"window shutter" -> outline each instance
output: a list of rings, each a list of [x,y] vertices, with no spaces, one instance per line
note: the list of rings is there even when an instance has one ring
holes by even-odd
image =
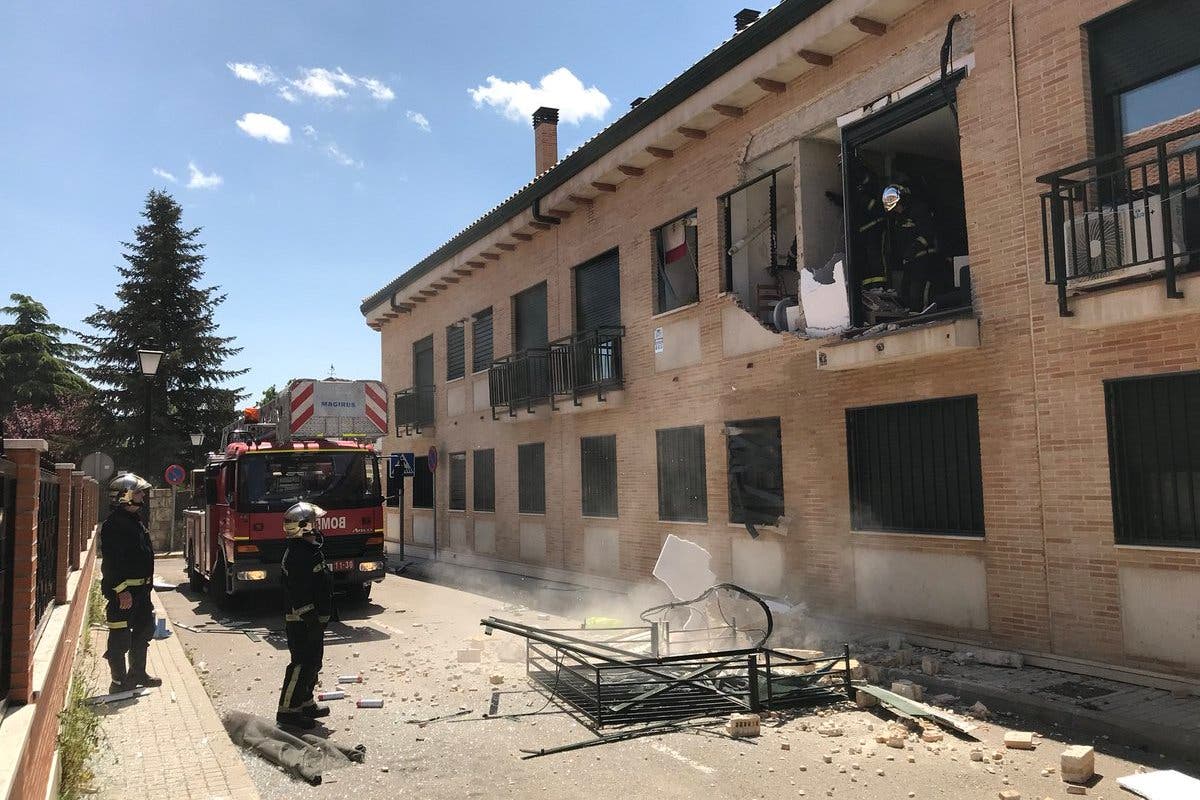
[[[519,513],[532,514],[545,514],[545,455],[543,442],[518,445],[518,485]]]
[[[459,323],[447,327],[446,335],[447,339],[447,348],[446,352],[447,364],[447,380],[454,380],[464,376],[465,368],[464,331],[463,324]]]
[[[620,276],[618,250],[613,250],[575,269],[576,308],[576,331],[585,331],[603,327],[620,325]]]
[[[616,435],[594,437],[582,437],[581,442],[581,475],[582,515],[592,517],[618,517],[617,488]]]
[[[472,323],[472,371],[477,372],[488,369],[493,359],[493,309],[490,307],[474,315]]]
[[[704,443],[704,428],[700,426],[656,430],[659,504],[659,519],[667,521],[707,522],[706,465]]]

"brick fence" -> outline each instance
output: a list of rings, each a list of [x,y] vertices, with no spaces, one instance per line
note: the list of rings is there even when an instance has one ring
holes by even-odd
[[[0,472],[16,493],[0,496],[0,526],[12,559],[0,573],[11,586],[11,603],[3,606],[3,628],[9,635],[0,652],[9,683],[0,699],[4,712],[0,722],[0,799],[40,800],[56,796],[59,766],[57,754],[58,714],[64,708],[83,626],[96,555],[98,483],[67,463],[54,464],[52,469],[43,466],[42,459],[47,447],[45,440],[6,440],[0,459]],[[55,542],[38,541],[47,534],[57,537]],[[44,505],[57,494],[57,508]],[[39,585],[44,599],[39,605]],[[58,492],[46,492],[47,484]]]

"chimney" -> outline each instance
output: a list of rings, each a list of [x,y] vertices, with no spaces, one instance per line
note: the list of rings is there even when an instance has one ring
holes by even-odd
[[[535,143],[535,175],[540,175],[555,165],[558,160],[557,137],[557,127],[559,112],[557,108],[540,107],[532,115]]]
[[[745,29],[759,18],[760,12],[756,10],[745,8],[735,14],[735,32],[739,32]]]

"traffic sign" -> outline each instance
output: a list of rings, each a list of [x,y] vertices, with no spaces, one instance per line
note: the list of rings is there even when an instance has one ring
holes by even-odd
[[[186,470],[180,465],[176,464],[172,464],[164,470],[164,479],[170,486],[178,486],[184,483],[187,475]]]
[[[413,477],[415,474],[415,454],[410,452],[405,452],[397,454],[400,458],[403,477]]]
[[[438,451],[436,446],[430,446],[427,456],[427,462],[429,470],[431,473],[436,471],[438,463]]]
[[[389,479],[392,480],[408,477],[412,477],[415,473],[414,465],[415,461],[413,453],[393,453],[389,455],[388,474]]]

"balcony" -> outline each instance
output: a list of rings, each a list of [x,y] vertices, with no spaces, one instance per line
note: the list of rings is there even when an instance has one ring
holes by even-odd
[[[1059,314],[1073,327],[1093,329],[1200,311],[1200,275],[1194,274],[1200,261],[1200,126],[1196,126],[1150,140],[1115,154],[1091,159],[1039,177],[1037,181],[1050,187],[1041,197],[1045,281],[1057,287]],[[1186,284],[1195,288],[1186,293],[1181,290]]]
[[[622,345],[624,333],[624,327],[603,327],[570,335],[550,343],[551,400],[570,399],[575,407],[581,407],[584,397],[593,396],[600,402],[605,402],[606,393],[623,387]]]
[[[435,386],[416,386],[396,392],[394,398],[396,425],[396,436],[405,436],[422,433],[423,428],[432,428],[435,420]]]
[[[514,419],[520,409],[534,415],[539,405],[549,405],[551,411],[560,410],[559,401],[571,400],[571,408],[583,408],[586,399],[593,398],[598,402],[606,402],[609,393],[623,388],[623,361],[622,357],[623,327],[605,327],[570,335],[551,342],[544,348],[531,349],[495,360],[489,370],[489,389],[493,418],[499,420],[502,414]]]

